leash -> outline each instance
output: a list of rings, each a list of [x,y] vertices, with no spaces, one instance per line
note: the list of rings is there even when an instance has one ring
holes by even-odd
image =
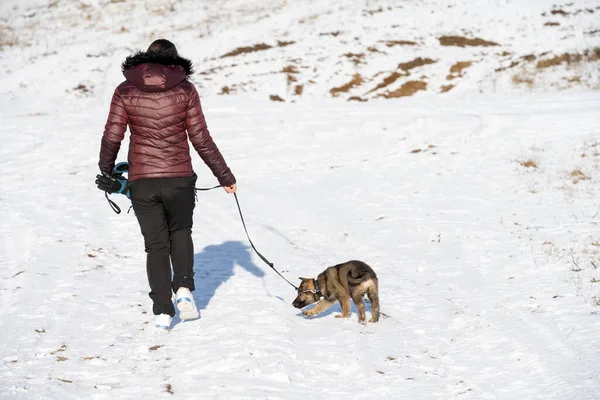
[[[257,250],[249,235],[247,228],[240,205],[237,195],[237,193],[233,193],[239,213],[242,224],[246,234],[248,240],[252,248],[259,258],[279,275],[283,279],[289,284],[296,290],[299,288],[293,284],[288,280],[277,270],[272,262],[271,262]],[[195,188],[196,191],[206,191],[215,189],[221,187],[220,185],[214,187],[208,188]]]
[[[108,202],[110,207],[112,208],[115,213],[120,214],[121,212],[121,210],[119,206],[113,201],[108,197],[108,193],[109,192],[105,191],[105,196]]]
[[[293,284],[282,275],[275,267],[273,263],[260,253],[250,238],[240,205],[237,195],[237,193],[233,193],[239,213],[242,224],[251,247],[261,260],[277,273],[277,274],[289,284],[296,290],[299,288]],[[105,192],[105,196],[110,206],[116,214],[120,214],[121,210],[119,206],[113,201],[109,197],[107,192]],[[217,185],[217,186],[205,188],[194,188],[195,192],[200,191],[207,191],[215,189],[221,187],[221,185]],[[196,199],[197,201],[197,194]]]

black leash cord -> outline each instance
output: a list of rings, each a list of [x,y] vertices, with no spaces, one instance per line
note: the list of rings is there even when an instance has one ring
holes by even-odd
[[[299,288],[293,284],[282,275],[274,266],[270,261],[259,252],[250,238],[244,218],[241,209],[238,198],[236,193],[233,193],[242,223],[247,237],[250,244],[252,248],[262,261],[275,271],[276,273],[296,290]],[[108,192],[105,192],[105,196],[109,204],[115,213],[120,214],[121,210],[119,206],[113,201],[108,197]],[[213,187],[207,188],[193,188],[197,191],[207,191],[215,189],[221,187],[221,184]]]
[[[113,201],[108,197],[108,193],[109,192],[105,191],[105,196],[110,206],[113,210],[115,213],[120,214],[121,212],[121,210],[119,206]]]
[[[283,279],[292,286],[296,291],[298,288],[283,276],[274,266],[274,264],[267,260],[256,248],[249,236],[238,199],[237,194],[233,193],[244,229],[247,236],[249,242],[252,248],[255,252],[261,259],[264,262],[271,268]]]

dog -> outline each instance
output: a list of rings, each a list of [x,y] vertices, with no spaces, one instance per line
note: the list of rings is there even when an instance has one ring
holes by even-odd
[[[296,298],[293,302],[293,306],[300,309],[310,304],[317,303],[312,309],[303,311],[303,315],[309,317],[314,316],[324,311],[339,301],[342,309],[342,313],[335,318],[347,318],[351,316],[350,298],[354,301],[358,311],[358,322],[362,324],[366,323],[365,305],[363,301],[363,295],[367,295],[371,304],[371,318],[369,322],[373,323],[378,322],[380,312],[378,286],[378,277],[371,267],[362,261],[353,260],[330,267],[318,275],[316,279],[310,278],[301,278],[301,283],[298,289]]]

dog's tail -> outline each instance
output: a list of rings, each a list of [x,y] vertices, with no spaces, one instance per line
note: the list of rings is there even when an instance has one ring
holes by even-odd
[[[369,266],[362,262],[355,262],[356,268],[350,271],[348,275],[348,283],[354,286],[371,279],[376,281],[377,277],[375,273]]]

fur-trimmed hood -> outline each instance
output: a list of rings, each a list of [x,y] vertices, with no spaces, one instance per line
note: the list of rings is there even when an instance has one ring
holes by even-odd
[[[161,92],[169,90],[180,84],[182,81],[186,80],[189,75],[193,73],[193,67],[190,60],[177,56],[175,57],[161,53],[153,52],[139,52],[126,58],[122,65],[122,70],[126,79],[142,91],[149,92]]]
[[[140,51],[126,58],[121,67],[123,72],[127,69],[143,64],[147,64],[151,63],[156,64],[160,64],[166,66],[174,65],[183,67],[184,70],[187,76],[192,75],[194,71],[192,63],[190,60],[179,56],[175,57],[158,52],[144,52]]]

